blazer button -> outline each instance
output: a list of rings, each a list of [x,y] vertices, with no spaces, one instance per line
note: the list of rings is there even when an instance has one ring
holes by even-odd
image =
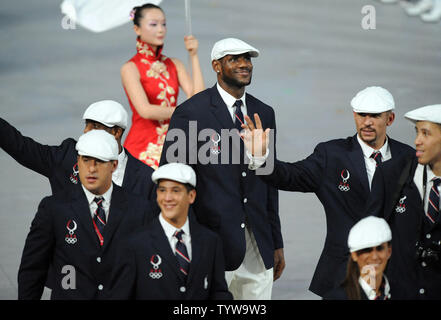
[[[422,267],[426,267],[427,265],[424,261],[421,263]]]
[[[99,290],[103,290],[103,285],[100,284],[98,287]]]
[[[241,228],[245,228],[245,223],[242,223],[241,226]]]
[[[242,177],[246,177],[246,175],[247,175],[245,171],[242,172]]]
[[[424,294],[425,292],[425,291],[422,287],[419,291],[420,294]]]
[[[431,238],[431,234],[426,234],[426,238],[429,239]]]
[[[247,198],[244,198],[243,201],[243,203],[247,203]]]
[[[186,293],[186,288],[187,287],[184,286],[180,287],[180,292],[184,293],[185,291]]]
[[[98,263],[101,263],[101,257],[97,257],[96,260]]]

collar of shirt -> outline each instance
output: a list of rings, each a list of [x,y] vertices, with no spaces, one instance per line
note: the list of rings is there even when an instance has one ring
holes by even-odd
[[[369,146],[364,142],[361,139],[357,133],[357,139],[363,152],[366,171],[368,179],[369,184],[369,188],[371,188],[371,186],[373,178],[376,168],[376,162],[373,158],[369,158],[372,154],[376,150]],[[383,162],[388,160],[392,158],[388,142],[388,138],[386,136],[386,140],[384,144],[378,151],[380,151],[382,156],[382,162]]]
[[[374,164],[376,164],[375,160],[371,158],[372,153],[376,151],[380,151],[382,156],[382,162],[386,161],[390,159],[391,159],[391,155],[390,148],[388,142],[388,137],[386,137],[386,140],[383,146],[378,150],[376,150],[371,147],[361,140],[361,139],[357,133],[357,139],[361,147],[365,160],[366,162],[366,159],[370,161]]]
[[[217,89],[222,99],[226,105],[229,112],[233,121],[234,122],[235,122],[235,118],[234,114],[235,110],[234,103],[238,100],[242,100],[243,105],[241,109],[244,116],[247,115],[247,109],[245,99],[246,93],[245,95],[245,91],[243,95],[240,99],[237,99],[224,90],[217,82]]]
[[[111,196],[113,191],[113,184],[111,184],[110,188],[102,195],[96,195],[92,193],[88,190],[82,185],[82,187],[86,196],[88,202],[92,217],[93,218],[95,212],[98,206],[95,201],[94,202],[95,197],[103,197],[103,202],[102,202],[106,217],[106,220],[108,220],[111,200]]]
[[[374,300],[377,296],[375,289],[374,289],[361,277],[359,277],[359,283],[364,292],[368,298],[370,300]],[[384,296],[388,299],[390,299],[390,288],[389,283],[387,278],[384,274],[383,276],[384,286]]]
[[[175,227],[169,223],[163,218],[162,213],[159,216],[159,220],[161,225],[170,244],[173,254],[175,251],[176,244],[177,242],[177,238],[173,236],[177,229],[178,230],[183,230],[184,232],[183,236],[182,238],[186,246],[187,250],[190,259],[190,261],[192,256],[191,247],[191,237],[188,217],[187,219],[183,226],[179,229]]]
[[[424,197],[424,193],[423,183],[424,169],[424,165],[418,164],[416,169],[415,172],[413,182],[414,180],[415,186],[416,185],[421,197],[421,199],[424,199],[424,209],[426,213],[428,209],[428,201],[430,193],[431,188],[433,185],[432,180],[435,178],[441,178],[441,177],[436,176],[431,169],[429,165],[427,165],[427,174],[426,189],[426,193]],[[438,191],[441,192],[441,185],[438,186]]]
[[[121,186],[123,182],[125,170],[127,165],[128,157],[123,147],[121,152],[118,156],[118,164],[117,169],[113,172],[112,176],[112,180],[116,185]]]

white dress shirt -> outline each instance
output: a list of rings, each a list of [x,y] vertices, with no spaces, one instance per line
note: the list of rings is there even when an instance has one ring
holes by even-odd
[[[121,187],[123,182],[125,171],[127,165],[128,157],[123,147],[121,152],[118,156],[118,165],[115,171],[113,172],[112,177],[112,181],[117,185]]]
[[[170,244],[173,253],[175,253],[176,244],[178,240],[177,239],[174,235],[176,231],[184,230],[184,234],[182,235],[182,239],[184,243],[186,246],[188,254],[188,257],[191,261],[192,257],[191,237],[190,233],[188,217],[184,225],[179,229],[175,227],[169,223],[163,218],[162,213],[159,216],[159,220],[162,227]]]
[[[441,178],[441,177],[436,176],[431,169],[429,165],[427,165],[427,174],[426,189],[426,193],[427,194],[423,195],[424,192],[423,187],[423,177],[424,165],[418,164],[417,168],[416,168],[413,181],[414,181],[415,185],[416,185],[421,197],[421,199],[424,199],[424,212],[428,212],[428,206],[430,191],[433,185],[433,181],[432,180],[436,178]],[[439,185],[437,189],[438,189],[438,192],[441,192],[441,185]]]
[[[88,190],[82,185],[81,185],[85,193],[89,206],[92,218],[93,218],[98,207],[97,203],[94,201],[95,197],[102,197],[103,199],[102,205],[105,212],[106,220],[107,222],[109,217],[109,212],[111,200],[111,197],[113,189],[113,184],[111,184],[110,188],[102,195],[96,195],[92,193]]]
[[[238,121],[234,115],[235,111],[234,103],[238,100],[242,101],[243,105],[241,109],[244,116],[247,115],[247,107],[245,101],[245,91],[241,98],[237,99],[224,90],[217,82],[217,88],[220,95],[222,99],[226,105],[234,123]],[[246,149],[246,154],[250,161],[249,166],[249,170],[255,170],[264,164],[269,154],[269,149],[267,148],[265,156],[257,157],[252,156],[250,152]]]
[[[233,122],[235,123],[236,119],[238,121],[235,116],[235,108],[234,104],[237,100],[241,100],[243,104],[241,108],[241,110],[244,116],[247,115],[247,109],[245,95],[245,91],[241,98],[237,99],[227,92],[217,83],[217,88],[220,95],[222,99],[226,105],[231,116]]]
[[[375,299],[377,295],[375,289],[374,289],[361,277],[359,277],[359,283],[362,289],[370,301],[371,300],[375,300]],[[385,282],[384,291],[384,296],[388,298],[386,299],[391,299],[390,290],[390,286],[387,278],[384,274],[383,276],[383,281]]]
[[[382,147],[378,150],[376,150],[369,146],[364,142],[360,139],[359,135],[357,133],[357,139],[361,147],[364,157],[365,165],[369,182],[369,188],[371,188],[372,181],[376,168],[376,161],[372,158],[370,158],[373,152],[378,151],[382,152],[381,153],[382,158],[382,162],[384,162],[391,159],[392,157],[390,149],[388,142],[388,138],[386,136],[386,141]]]

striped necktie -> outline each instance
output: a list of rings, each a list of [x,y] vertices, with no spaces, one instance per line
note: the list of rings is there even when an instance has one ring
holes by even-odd
[[[185,232],[181,229],[180,231],[176,230],[175,234],[174,232],[174,237],[176,237],[178,241],[177,242],[175,248],[175,254],[177,258],[180,268],[180,270],[184,276],[185,280],[188,274],[190,265],[190,261],[186,246],[182,238],[183,233]]]
[[[382,160],[382,155],[380,151],[375,151],[371,154],[370,158],[374,159],[376,162],[376,167],[381,164]]]
[[[94,200],[98,206],[94,213],[93,220],[94,228],[97,235],[100,241],[100,245],[102,246],[104,241],[102,236],[104,228],[106,224],[106,219],[105,212],[103,206],[103,198],[101,197],[95,197]]]
[[[433,184],[429,194],[429,198],[428,209],[426,215],[430,222],[435,223],[438,221],[439,209],[440,203],[440,198],[438,190],[438,186],[441,182],[441,178],[435,178],[432,180]]]
[[[243,114],[241,110],[241,107],[243,103],[242,100],[236,100],[235,104],[234,102],[235,112],[235,118],[234,125],[235,123],[235,128],[237,128],[239,132],[242,131],[242,127],[241,126],[244,122],[244,118]]]

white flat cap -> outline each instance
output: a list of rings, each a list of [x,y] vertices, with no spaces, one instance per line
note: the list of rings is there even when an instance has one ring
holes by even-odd
[[[388,224],[384,219],[372,216],[367,216],[369,217],[364,218],[355,224],[351,229],[349,233],[348,240],[348,245],[350,252],[354,252],[363,249],[377,246],[392,239],[392,235],[391,230]]]
[[[103,130],[92,130],[82,135],[81,135],[76,145],[76,149],[79,155],[87,156],[99,159],[106,162],[112,160],[117,160],[119,152],[118,144],[114,136],[110,134]]]
[[[108,127],[112,127],[117,126],[126,129],[128,121],[128,115],[126,111],[122,105],[117,102],[110,100],[103,100],[94,103],[89,106],[84,113],[83,118],[85,120],[92,120],[100,123]]]
[[[436,104],[438,105],[430,105],[418,108],[414,110],[408,112],[403,116],[407,119],[413,122],[420,121],[429,121],[435,123],[441,124],[441,104]]]
[[[212,50],[211,55],[211,60],[217,60],[227,55],[237,55],[249,52],[251,57],[258,57],[259,51],[255,48],[251,46],[243,41],[239,39],[233,38],[226,38],[215,43]]]
[[[167,163],[169,164],[162,165],[156,170],[152,173],[152,181],[157,184],[160,179],[164,179],[176,181],[185,184],[189,184],[196,188],[196,175],[192,167],[188,165],[180,163]]]
[[[351,101],[351,105],[354,112],[359,113],[380,113],[391,110],[395,109],[395,104],[394,99],[391,93],[387,90],[381,87],[377,86],[372,86],[364,89],[357,93],[357,94]]]

